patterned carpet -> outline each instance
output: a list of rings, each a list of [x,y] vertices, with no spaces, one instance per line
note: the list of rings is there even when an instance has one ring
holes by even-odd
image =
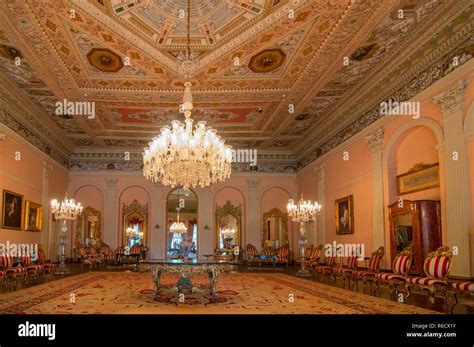
[[[218,297],[215,301],[208,292],[187,294],[184,303],[180,303],[176,292],[167,291],[158,297],[157,301],[152,301],[153,286],[150,273],[114,272],[90,272],[13,292],[0,294],[0,313],[33,314],[96,314],[197,313],[244,314],[248,313],[263,314],[380,314],[388,313],[397,314],[423,314],[436,312],[358,293],[327,285],[283,274],[250,273],[234,273],[221,275],[217,287]],[[162,284],[171,286],[176,283],[177,277],[165,273],[162,277]],[[193,282],[202,285],[207,284],[206,276],[193,276]],[[75,303],[70,302],[71,296],[75,296]],[[289,297],[291,293],[294,300],[290,302]]]

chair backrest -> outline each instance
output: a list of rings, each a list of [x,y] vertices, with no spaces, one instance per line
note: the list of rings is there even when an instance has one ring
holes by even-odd
[[[9,254],[3,253],[0,257],[1,264],[4,270],[12,268],[13,264],[13,257]]]
[[[115,250],[115,254],[118,255],[124,255],[125,253],[125,249],[123,247],[119,247]]]
[[[356,269],[358,264],[358,260],[359,256],[357,255],[349,257],[348,256],[347,265],[350,270],[351,269]]]
[[[427,277],[434,278],[444,278],[448,276],[452,263],[452,259],[453,255],[449,247],[443,246],[434,251],[428,254],[424,262],[423,269]]]
[[[141,246],[134,245],[130,250],[130,255],[137,255],[141,254]]]
[[[384,253],[384,248],[385,247],[381,246],[374,252],[373,252],[370,258],[368,267],[370,271],[378,271],[380,267],[382,258],[383,258],[385,251]]]
[[[400,254],[396,256],[393,262],[392,268],[393,272],[400,275],[407,275],[412,264],[413,252],[413,246],[409,246],[404,248]]]
[[[257,252],[258,252],[256,247],[251,244],[248,244],[247,247],[247,253],[249,256],[253,256],[257,254]]]
[[[38,249],[38,260],[39,264],[45,264],[46,259],[44,258],[46,258],[44,253],[42,249]]]
[[[273,255],[274,253],[275,252],[271,249],[264,249],[262,252],[263,255]]]
[[[32,263],[32,258],[29,252],[25,251],[22,255],[23,266],[25,267],[31,265]]]
[[[111,254],[112,252],[109,246],[107,245],[103,245],[101,248],[101,253],[106,256],[112,255]]]
[[[86,251],[83,247],[80,247],[79,250],[81,257],[85,257],[87,256]]]
[[[334,256],[330,256],[328,257],[327,258],[327,265],[330,266],[334,266],[336,263],[336,258],[338,257]]]
[[[305,250],[304,257],[306,258],[310,258],[313,252],[313,245],[308,246]]]
[[[285,259],[288,258],[289,254],[289,247],[287,246],[283,246],[279,248],[278,253],[278,257],[281,258]]]
[[[318,259],[320,258],[323,247],[323,245],[322,244],[317,247],[314,247],[312,253],[310,257],[312,259]]]
[[[96,256],[97,254],[97,249],[96,251],[95,247],[90,247],[89,249],[90,253],[92,256]]]

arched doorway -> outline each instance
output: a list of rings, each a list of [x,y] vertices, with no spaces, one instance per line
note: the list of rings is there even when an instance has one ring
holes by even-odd
[[[188,190],[179,187],[174,189],[169,193],[166,202],[167,220],[166,241],[166,258],[182,258],[186,249],[188,257],[193,259],[197,258],[198,250],[198,198],[194,191]],[[180,222],[184,224],[185,230],[178,232],[171,231],[170,229],[174,222],[178,222],[178,214]]]

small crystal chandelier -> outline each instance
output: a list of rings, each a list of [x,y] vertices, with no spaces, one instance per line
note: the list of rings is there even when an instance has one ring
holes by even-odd
[[[321,210],[321,206],[318,202],[304,201],[302,195],[298,203],[299,204],[295,204],[294,199],[290,199],[287,206],[287,211],[292,220],[296,222],[307,222],[314,221],[315,217]]]
[[[177,221],[173,222],[170,228],[170,232],[172,233],[183,234],[188,232],[188,230],[186,226],[179,220],[179,210],[178,208],[177,217]]]
[[[216,130],[206,126],[206,121],[199,121],[193,131],[193,121],[190,117],[193,108],[190,77],[196,66],[196,56],[190,53],[190,5],[188,0],[187,29],[187,46],[186,55],[182,58],[182,67],[185,77],[183,102],[180,107],[185,116],[184,124],[176,120],[171,123],[171,127],[166,126],[161,129],[161,134],[153,138],[148,147],[144,149],[143,158],[144,164],[143,171],[145,178],[153,182],[160,182],[165,185],[182,186],[184,190],[197,186],[204,187],[224,180],[230,177],[231,172],[232,148],[216,134]]]
[[[234,229],[226,228],[221,231],[222,236],[223,234],[223,239],[233,239],[235,232],[235,230]]]
[[[76,203],[74,199],[67,199],[67,193],[65,197],[60,204],[56,198],[51,201],[51,211],[55,216],[56,219],[60,219],[75,220],[78,215],[82,213],[83,208],[80,203]]]

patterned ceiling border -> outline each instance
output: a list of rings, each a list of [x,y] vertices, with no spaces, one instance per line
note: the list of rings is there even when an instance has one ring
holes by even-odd
[[[454,51],[444,56],[427,69],[418,74],[418,76],[407,82],[392,95],[393,101],[406,101],[418,94],[436,82],[464,64],[474,57],[474,37],[471,37],[461,45]],[[330,139],[326,141],[315,149],[303,159],[299,161],[297,170],[300,170],[324,154],[335,148],[382,117],[379,112],[380,108],[380,103],[388,99],[379,99],[370,110],[362,114],[356,119]],[[457,56],[459,60],[458,66],[452,66],[453,58]]]
[[[76,172],[87,171],[91,172],[110,171],[141,172],[143,164],[141,152],[133,151],[128,152],[126,161],[126,151],[90,151],[74,152],[69,161],[69,166],[70,170]],[[291,154],[271,153],[258,153],[257,166],[251,167],[249,163],[232,163],[232,173],[295,173],[297,167],[295,159]]]

